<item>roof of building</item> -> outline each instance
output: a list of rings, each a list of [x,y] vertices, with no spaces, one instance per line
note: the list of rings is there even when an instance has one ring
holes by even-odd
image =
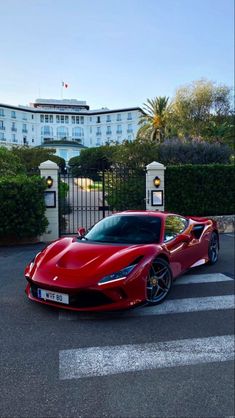
[[[84,149],[82,148],[87,148],[87,147],[79,143],[74,141],[62,140],[53,140],[51,141],[47,141],[37,147],[49,148],[53,148],[53,145],[57,147],[63,146],[69,147],[67,146],[78,148]]]

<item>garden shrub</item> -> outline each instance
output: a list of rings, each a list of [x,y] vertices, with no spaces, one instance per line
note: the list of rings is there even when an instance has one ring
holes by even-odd
[[[159,161],[163,164],[167,165],[184,164],[208,164],[217,163],[224,164],[229,163],[231,154],[232,154],[232,149],[227,145],[216,143],[211,144],[211,143],[193,140],[183,142],[179,140],[175,139],[176,140],[167,140],[159,146]]]
[[[234,202],[235,190],[235,171],[233,165],[212,164],[214,165],[192,165],[168,166],[165,172],[165,210],[175,212],[184,215],[196,215],[200,216],[215,215],[229,215],[235,213],[235,206]]]
[[[0,239],[10,238],[14,239],[28,237],[36,237],[44,232],[48,224],[48,222],[45,216],[45,206],[43,193],[46,188],[45,180],[37,176],[28,177],[24,175],[18,175],[14,177],[8,176],[0,177],[0,211],[1,215],[0,220]]]

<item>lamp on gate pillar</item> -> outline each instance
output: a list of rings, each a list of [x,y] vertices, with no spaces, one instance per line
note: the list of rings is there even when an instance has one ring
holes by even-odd
[[[51,176],[48,176],[46,179],[46,183],[48,188],[51,188],[53,185],[53,180]]]
[[[160,186],[161,182],[160,178],[157,176],[156,176],[153,181],[154,186],[157,188]]]

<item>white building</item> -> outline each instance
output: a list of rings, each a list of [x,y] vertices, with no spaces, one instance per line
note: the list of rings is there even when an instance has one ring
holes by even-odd
[[[91,110],[85,101],[80,101],[73,99],[69,100],[37,99],[35,103],[31,103],[28,107],[24,106],[16,106],[0,104],[0,146],[4,145],[8,147],[16,145],[27,145],[31,147],[36,146],[48,147],[56,149],[56,154],[68,161],[70,158],[79,154],[81,148],[99,146],[112,141],[116,141],[120,143],[125,139],[132,140],[134,139],[139,128],[139,117],[142,111],[139,107],[117,109],[113,110],[106,108],[95,110]]]

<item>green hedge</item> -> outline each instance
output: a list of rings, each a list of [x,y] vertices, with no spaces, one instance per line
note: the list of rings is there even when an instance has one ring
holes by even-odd
[[[233,165],[227,165],[216,164],[212,165],[194,165],[168,166],[165,172],[165,210],[187,215],[227,215],[235,213],[235,205],[234,201],[235,191],[235,171]]]
[[[28,177],[24,175],[18,175],[14,177],[5,176],[0,178],[0,238],[15,238],[34,237],[43,233],[48,225],[48,222],[45,216],[45,206],[43,192],[46,187],[44,180],[37,176]]]

